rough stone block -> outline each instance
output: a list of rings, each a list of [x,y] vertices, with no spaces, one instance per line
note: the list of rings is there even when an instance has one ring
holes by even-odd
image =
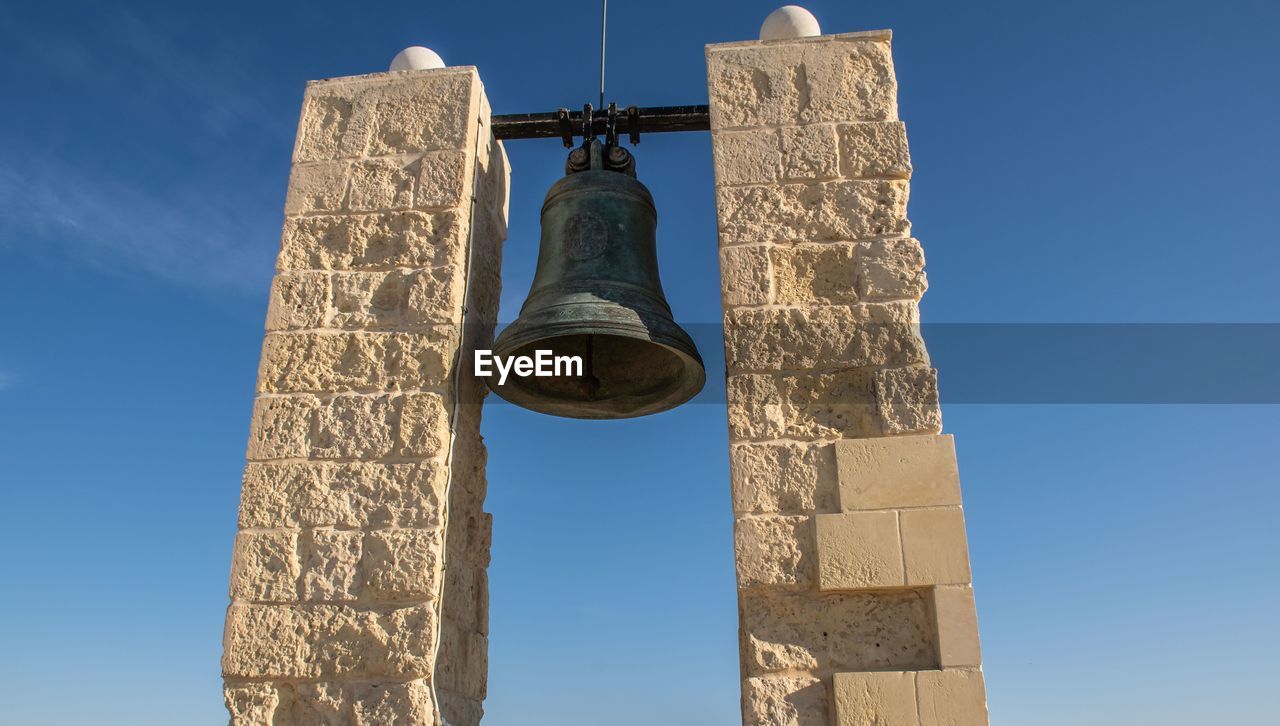
[[[301,587],[303,600],[311,601],[339,602],[356,600],[360,596],[359,567],[362,551],[363,534],[358,530],[334,530],[318,529],[305,531],[300,538],[299,546],[301,565]]]
[[[828,124],[817,124],[805,126],[782,128],[783,175],[785,179],[795,181],[809,181],[830,179],[839,176],[839,152],[835,126]]]
[[[982,672],[973,670],[931,670],[918,673],[917,680],[920,726],[988,726],[988,718],[985,689]]]
[[[415,726],[432,721],[431,693],[428,684],[422,680],[413,680],[404,683],[386,682],[344,682],[283,684],[280,688],[281,702],[274,724],[281,726],[341,725],[346,726]]]
[[[865,304],[843,307],[740,309],[726,312],[725,335],[726,362],[730,370],[763,372],[781,370],[791,371],[830,368],[859,368],[927,363],[928,355],[919,331],[917,307],[913,302]]]
[[[861,246],[857,261],[857,294],[866,301],[889,300],[919,300],[927,288],[927,278],[924,272],[924,255],[919,241],[913,238],[872,241]]]
[[[780,178],[781,160],[778,131],[774,128],[748,131],[719,133],[713,135],[712,142],[716,184],[721,186],[775,182]]]
[[[441,503],[446,477],[443,462],[431,462],[396,464],[357,463],[338,464],[310,462],[277,464],[250,463],[245,471],[240,510],[240,527],[426,527],[439,525]]]
[[[230,726],[258,726],[282,722],[274,720],[279,699],[276,689],[269,683],[245,683],[224,687],[224,702],[230,715]]]
[[[294,153],[294,163],[355,157],[363,153],[364,141],[352,125],[356,105],[357,89],[352,86],[330,82],[315,82],[307,85]]]
[[[409,83],[397,77],[394,83],[370,83],[360,97],[360,113],[354,122],[368,129],[367,156],[384,156],[447,149],[467,149],[478,107],[479,79],[474,70],[446,69],[426,73],[415,73]]]
[[[295,215],[317,212],[342,210],[345,206],[348,177],[347,163],[334,161],[294,165],[291,171],[285,205],[285,215]]]
[[[448,566],[445,571],[445,583],[443,593],[443,606],[450,622],[459,627],[472,629],[487,636],[487,615],[488,601],[487,574],[483,569],[465,564],[450,557]]]
[[[441,537],[440,529],[398,529],[370,531],[365,539],[361,564],[364,596],[384,600],[394,600],[435,598],[438,590]]]
[[[439,687],[469,698],[481,700],[485,697],[488,666],[488,642],[486,637],[473,631],[458,627],[446,620],[441,636],[438,681]]]
[[[785,435],[798,439],[820,439],[875,436],[881,435],[882,427],[874,397],[873,373],[867,369],[853,369],[826,373],[799,373],[783,376],[780,381],[781,396],[785,403]]]
[[[412,158],[400,157],[364,160],[354,163],[350,174],[348,208],[355,212],[401,209],[412,207],[418,173],[418,161]]]
[[[316,431],[312,455],[322,459],[378,459],[390,454],[394,446],[394,424],[396,403],[389,395],[336,395],[317,410]]]
[[[888,672],[836,673],[833,678],[836,726],[918,726],[915,679],[915,672]]]
[[[716,193],[721,246],[759,242],[838,241],[854,241],[883,236],[907,236],[911,228],[906,215],[909,187],[905,180],[843,180],[812,184],[795,184],[720,188]]]
[[[791,586],[808,587],[812,585],[814,564],[812,518],[805,516],[752,516],[738,518],[735,523],[735,557],[739,589],[773,586]]]
[[[260,392],[279,393],[367,392],[445,388],[450,381],[450,370],[456,345],[456,334],[451,326],[440,326],[422,333],[305,332],[270,334],[265,339],[260,367],[258,387]]]
[[[768,676],[745,679],[742,684],[743,726],[828,726],[828,696],[825,684],[816,677],[809,676],[787,677]]]
[[[758,590],[739,593],[744,671],[749,676],[795,670],[820,671],[912,670],[936,667],[934,647],[934,629],[925,595],[920,591],[852,592],[823,594]]]
[[[720,260],[723,300],[725,307],[749,305],[764,305],[771,302],[771,288],[770,249],[766,246],[723,247],[720,252]]]
[[[775,513],[794,514],[836,511],[837,489],[833,448],[825,445],[787,444],[736,444],[730,448],[730,463],[732,498],[735,513]]]
[[[888,37],[863,34],[801,39],[787,43],[739,43],[707,46],[709,94],[713,129],[820,122],[824,121],[891,120],[897,117],[896,87]]]
[[[897,514],[892,511],[816,515],[816,541],[819,588],[823,590],[851,590],[902,586],[905,582],[903,559]]]
[[[860,301],[858,282],[862,261],[861,256],[865,243],[824,243],[818,244],[776,245],[769,250],[773,273],[774,302],[779,305],[805,306],[810,305],[849,305]],[[751,248],[728,247],[725,251]]]
[[[917,435],[840,441],[835,444],[835,451],[841,508],[847,511],[857,510],[960,505],[961,499],[953,436],[948,435]]]
[[[335,273],[333,280],[334,310],[331,321],[336,328],[385,328],[452,323],[459,321],[464,282],[458,267],[448,266],[419,270],[395,270],[383,272],[351,272]]]
[[[842,124],[838,127],[841,176],[848,178],[888,177],[905,179],[910,177],[912,170],[904,123],[896,121]]]
[[[297,584],[299,573],[299,564],[297,554],[298,532],[287,531],[241,532],[236,535],[232,567],[230,593],[234,600],[257,601],[293,602],[297,600]]]
[[[875,377],[876,403],[886,435],[926,433],[935,434],[942,430],[942,409],[938,404],[938,372],[926,365],[917,365],[904,368],[893,368],[877,371]]]
[[[224,641],[223,672],[228,678],[294,678],[317,679],[337,677],[366,678],[422,678],[431,675],[432,635],[435,622],[433,610],[428,604],[402,607],[358,608],[334,605],[255,605],[233,604],[228,610]]]
[[[731,438],[735,440],[777,438],[783,434],[786,424],[777,382],[772,376],[762,375],[729,375],[727,382],[728,419]]]
[[[399,449],[401,454],[408,457],[432,458],[443,454],[448,444],[449,414],[444,400],[440,395],[428,393],[404,395],[400,418],[399,439]]]
[[[394,267],[428,268],[461,258],[467,238],[458,212],[389,211],[380,213],[335,216],[325,215],[287,218],[285,222],[278,265],[279,270],[352,270]]]
[[[301,329],[323,327],[328,317],[329,289],[329,274],[322,272],[282,272],[273,279],[268,306],[266,327],[268,331]]]
[[[417,208],[437,208],[462,207],[466,198],[466,189],[468,174],[467,154],[459,151],[443,151],[424,155],[419,162],[417,185],[413,203]],[[504,211],[502,216],[505,220],[506,189],[504,184],[501,188],[488,190],[488,198],[500,204]]]
[[[248,460],[260,460],[290,458],[305,458],[308,453],[309,437],[315,412],[319,407],[319,400],[309,396],[259,396],[255,401],[247,454]]]
[[[938,586],[933,589],[933,610],[937,637],[939,665],[943,668],[964,667],[977,667],[982,665],[975,604],[972,588],[968,586]]]
[[[446,689],[437,689],[440,702],[440,710],[447,724],[454,726],[480,726],[484,714],[482,702],[451,692]]]
[[[969,584],[971,577],[964,519],[961,507],[948,507],[937,509],[922,509],[901,511],[899,517],[907,580],[907,585]]]

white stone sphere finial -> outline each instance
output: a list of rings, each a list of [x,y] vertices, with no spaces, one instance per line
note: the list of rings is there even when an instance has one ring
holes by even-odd
[[[760,40],[765,41],[809,37],[817,36],[821,34],[819,23],[813,14],[805,8],[794,5],[788,5],[777,9],[768,15],[761,26],[760,35]]]
[[[445,64],[442,58],[434,51],[428,48],[420,46],[411,46],[399,52],[393,59],[390,65],[389,71],[427,70],[444,68]]]

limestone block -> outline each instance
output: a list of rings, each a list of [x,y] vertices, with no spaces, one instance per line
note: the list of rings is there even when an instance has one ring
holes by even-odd
[[[904,366],[928,362],[928,356],[918,327],[918,311],[914,302],[864,304],[838,307],[742,309],[726,311],[725,338],[726,362],[729,370],[758,371]]]
[[[981,657],[975,604],[972,588],[968,586],[938,586],[933,589],[933,610],[937,635],[939,664],[942,668],[963,667],[977,667],[981,665]]]
[[[812,585],[814,564],[812,518],[804,516],[761,516],[739,517],[735,523],[735,557],[739,590],[767,586],[795,586],[808,587]]]
[[[346,676],[354,678],[419,678],[430,676],[434,614],[429,604],[398,607],[362,608],[334,605],[255,605],[233,604],[228,610],[224,641],[223,672],[229,678],[296,678],[319,679]]]
[[[840,175],[838,143],[835,126],[827,123],[795,127],[786,127],[782,129],[782,145],[783,175],[785,179],[793,181],[804,180],[809,181],[835,178]]]
[[[442,628],[437,680],[439,687],[469,698],[482,700],[487,693],[488,643],[486,636],[446,622]]]
[[[877,436],[881,435],[882,427],[874,397],[873,373],[865,368],[818,373],[798,373],[780,377],[781,398],[785,401],[785,435],[799,439],[812,439]]]
[[[730,464],[732,499],[735,513],[776,513],[793,514],[836,511],[837,485],[835,477],[834,450],[830,445],[782,444],[736,444],[730,447]]]
[[[920,726],[987,726],[988,720],[984,682],[981,671],[963,670],[931,670],[918,673],[917,680]]]
[[[770,249],[763,245],[728,247],[720,250],[721,281],[724,306],[729,307],[747,305],[764,305],[771,302],[771,288]]]
[[[448,264],[440,267],[418,270],[394,270],[383,272],[340,272],[333,275],[334,311],[331,324],[343,328],[381,328],[453,323],[459,320],[464,283],[460,265]]]
[[[840,163],[840,174],[846,178],[888,177],[905,179],[910,177],[912,170],[904,123],[897,121],[842,124],[838,127]]]
[[[365,144],[352,127],[358,89],[342,84],[320,82],[307,84],[293,157],[295,164],[302,162],[354,157],[362,154]]]
[[[742,686],[743,726],[828,726],[827,689],[822,681],[813,676],[783,677],[772,676],[745,679]]]
[[[359,568],[362,552],[363,533],[358,530],[336,530],[319,529],[303,532],[299,543],[302,576],[300,580],[303,600],[311,601],[338,602],[356,600],[360,595]]]
[[[418,173],[418,161],[412,158],[399,157],[357,161],[351,166],[348,208],[352,211],[372,211],[409,208],[413,203]]]
[[[926,359],[925,364],[875,371],[875,396],[884,434],[889,435],[916,433],[937,433],[941,431],[942,422],[939,402],[936,370],[928,367]]]
[[[339,211],[345,207],[348,178],[348,166],[346,162],[334,161],[294,165],[291,171],[285,205],[285,215],[293,215],[329,211]]]
[[[858,512],[860,513],[820,514],[816,516],[816,543],[819,587],[823,590],[847,590],[903,586],[905,581],[903,559],[897,514],[893,512]]]
[[[776,182],[781,177],[781,158],[779,132],[775,129],[761,129],[738,132],[726,132],[713,134],[713,156],[716,184],[722,186]]]
[[[847,511],[855,510],[960,505],[961,499],[953,437],[949,435],[919,435],[842,441],[834,444],[841,508]]]
[[[306,462],[276,464],[250,463],[245,471],[240,509],[240,527],[426,527],[439,525],[442,494],[445,487],[446,469],[442,462],[428,462],[399,464]]]
[[[775,245],[768,249],[773,272],[774,302],[780,305],[846,305],[859,302],[858,278],[862,262],[861,257],[864,243],[824,243],[818,244]],[[725,252],[742,249],[755,249],[748,247],[728,247]]]
[[[897,118],[896,85],[887,33],[819,37],[790,42],[713,44],[707,48],[709,94],[713,129],[850,120],[891,120]]]
[[[918,726],[915,681],[916,674],[912,672],[890,672],[836,673],[833,678],[836,726]]]
[[[749,676],[793,670],[822,671],[911,670],[935,667],[934,628],[925,596],[919,591],[851,592],[824,594],[757,590],[739,593],[744,672]]]
[[[389,395],[337,395],[317,409],[316,430],[312,452],[313,457],[324,459],[376,459],[387,456],[394,448],[394,428],[396,401]]]
[[[884,300],[919,300],[927,288],[927,278],[924,272],[924,255],[919,241],[913,238],[872,241],[861,247],[857,260],[857,291],[859,296],[867,301]]]
[[[283,272],[276,275],[272,282],[268,307],[266,327],[268,331],[301,329],[323,327],[328,317],[329,287],[329,274],[321,272]]]
[[[258,382],[259,391],[272,393],[329,392],[363,392],[444,388],[451,381],[450,370],[456,345],[456,330],[450,326],[438,326],[421,333],[306,332],[270,334],[265,338]]]
[[[255,400],[247,454],[248,460],[259,460],[289,458],[304,458],[308,455],[309,437],[315,412],[320,406],[319,400],[309,396],[260,396]]]
[[[463,224],[458,212],[390,211],[370,214],[289,217],[285,221],[278,264],[279,270],[352,270],[393,267],[430,268],[462,254],[466,239]]]
[[[853,241],[884,236],[907,236],[911,230],[906,214],[909,189],[906,180],[842,180],[811,184],[791,184],[762,186],[724,187],[717,190],[720,245],[729,245],[766,242],[829,241]]]
[[[297,600],[297,584],[299,573],[299,564],[297,556],[298,532],[287,531],[240,532],[236,535],[232,567],[230,593],[233,600],[292,602]]]
[[[281,685],[281,703],[273,723],[279,726],[313,726],[319,724],[338,724],[354,726],[413,726],[430,722],[432,718],[431,696],[429,687],[424,680],[414,680],[403,683],[387,682],[352,683],[348,682],[306,683]]]
[[[230,726],[261,726],[265,724],[281,723],[273,719],[279,700],[276,689],[269,683],[245,683],[224,687],[224,702],[230,714]]]
[[[965,525],[962,510],[959,506],[934,509],[903,510],[899,516],[906,573],[907,585],[968,584],[971,580]]]
[[[443,454],[448,444],[449,414],[444,400],[440,395],[431,393],[407,394],[402,399],[399,432],[399,451],[403,456],[410,457],[432,458]]]
[[[787,425],[777,382],[772,376],[764,375],[739,374],[727,376],[727,400],[730,435],[733,440],[779,438]]]
[[[444,607],[450,622],[459,627],[472,629],[482,634],[488,635],[487,611],[488,603],[487,574],[483,569],[468,565],[461,561],[450,558],[444,574],[445,582],[443,593]]]
[[[436,208],[461,207],[466,201],[466,187],[469,171],[466,154],[462,152],[443,151],[424,155],[419,162],[417,185],[413,203],[416,208]],[[495,183],[502,183],[500,187],[487,189],[488,198],[501,207],[504,220],[506,200],[505,175],[495,176]]]
[[[482,702],[456,694],[444,689],[437,690],[440,702],[440,709],[446,723],[452,726],[480,726],[483,716],[483,706]]]
[[[442,69],[434,72],[414,74],[413,83],[371,84],[360,97],[360,111],[364,112],[357,117],[356,123],[367,126],[369,135],[366,156],[383,156],[446,149],[467,149],[478,104],[478,80],[473,69]]]
[[[441,543],[440,529],[397,529],[372,531],[366,535],[361,563],[364,596],[385,601],[435,597],[438,590],[438,584]]]

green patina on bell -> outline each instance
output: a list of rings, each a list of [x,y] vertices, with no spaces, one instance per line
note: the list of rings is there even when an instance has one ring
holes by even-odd
[[[532,287],[518,317],[496,340],[492,354],[500,357],[533,356],[536,350],[548,350],[558,356],[579,356],[583,362],[582,376],[534,377],[509,376],[502,386],[495,375],[488,378],[489,387],[505,400],[540,413],[584,419],[617,419],[647,415],[676,407],[698,394],[705,382],[704,364],[690,336],[674,321],[660,283],[656,255],[656,211],[650,191],[635,178],[635,158],[623,148],[594,139],[570,153],[565,176],[551,187],[542,206],[540,251]]]

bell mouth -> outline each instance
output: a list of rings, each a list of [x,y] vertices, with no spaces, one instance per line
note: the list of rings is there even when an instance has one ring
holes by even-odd
[[[494,354],[505,359],[536,358],[541,350],[555,374],[547,376],[516,376],[513,371],[501,385],[497,374],[487,377],[490,389],[506,401],[540,413],[582,419],[623,419],[658,413],[681,405],[699,392],[705,383],[705,373],[702,363],[690,341],[674,340],[664,342],[653,337],[640,337],[614,331],[592,331],[545,337],[525,343],[515,342],[495,347]]]

